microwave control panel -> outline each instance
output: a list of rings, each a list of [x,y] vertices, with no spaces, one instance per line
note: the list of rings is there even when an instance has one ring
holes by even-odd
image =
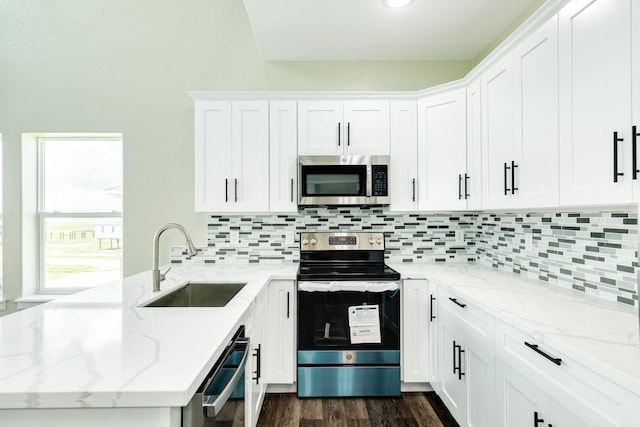
[[[371,165],[372,179],[372,196],[388,196],[388,165]]]

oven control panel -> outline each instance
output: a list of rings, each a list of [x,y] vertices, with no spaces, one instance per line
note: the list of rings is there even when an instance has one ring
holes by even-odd
[[[385,246],[384,234],[375,232],[304,232],[300,234],[300,249],[304,251],[323,250],[384,250]]]

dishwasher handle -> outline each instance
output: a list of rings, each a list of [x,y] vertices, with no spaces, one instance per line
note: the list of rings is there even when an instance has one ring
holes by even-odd
[[[216,378],[217,372],[210,379],[204,389],[202,395],[202,407],[204,416],[208,418],[213,418],[218,414],[233,392],[238,382],[243,375],[247,361],[249,352],[249,337],[242,337],[235,340],[230,347],[230,351],[227,352],[225,360],[222,364],[221,368],[231,359],[238,350],[242,351],[242,357],[232,376],[228,381],[223,390],[216,394],[207,394],[210,386]]]

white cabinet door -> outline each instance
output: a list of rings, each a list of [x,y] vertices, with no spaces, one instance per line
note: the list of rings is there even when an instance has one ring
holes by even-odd
[[[298,102],[298,154],[306,155],[389,155],[389,101],[383,100],[343,101],[339,100],[310,100]]]
[[[443,310],[439,309],[440,316],[438,320],[438,351],[442,369],[440,375],[440,379],[441,391],[439,396],[445,405],[460,425],[464,423],[466,408],[466,378],[457,370],[461,366],[459,348],[460,342],[459,335],[460,331],[457,327],[456,322],[452,322]]]
[[[537,415],[539,420],[548,413],[548,400],[546,395],[507,364],[499,360],[496,364],[496,372],[497,426],[502,427],[530,427],[534,425],[533,419]],[[548,425],[540,423],[540,425]]]
[[[390,101],[390,134],[391,138],[390,145],[390,186],[392,190],[390,194],[391,199],[389,211],[417,211],[417,174],[418,168],[417,157],[417,101]]]
[[[519,165],[515,164],[513,143],[514,131],[513,71],[509,56],[497,62],[481,76],[482,106],[482,203],[483,209],[507,208],[512,206],[513,202],[511,195],[516,194],[513,185],[517,171],[512,168]],[[516,188],[519,182],[515,182]]]
[[[420,210],[462,210],[466,208],[466,201],[464,197],[464,176],[466,169],[466,89],[457,89],[449,92],[424,98],[418,100],[418,162],[419,178],[418,205]]]
[[[195,161],[194,166],[195,210],[202,212],[244,212],[267,211],[269,202],[269,164],[268,101],[195,101],[195,142],[194,147]]]
[[[194,107],[194,165],[195,211],[200,212],[210,212],[219,207],[225,198],[225,178],[230,172],[230,164],[222,159],[230,158],[229,145],[231,138],[231,103],[226,101],[196,101]]]
[[[498,359],[496,365],[496,372],[497,426],[502,427],[527,427],[535,425],[534,418],[540,422],[536,425],[562,427],[613,427],[622,425],[598,413],[593,407],[591,402],[582,401],[576,398],[571,392],[554,385],[541,383],[539,377],[531,378],[524,376],[521,372],[528,372],[524,365],[521,369],[515,369],[509,364]]]
[[[441,393],[441,361],[439,355],[439,351],[438,347],[439,343],[438,336],[438,293],[437,286],[429,284],[429,313],[428,311],[429,318],[428,330],[429,336],[429,365],[428,369],[429,381],[431,385],[438,395]]]
[[[269,114],[268,101],[233,101],[232,106],[232,173],[229,177],[229,190],[231,190],[231,182],[233,182],[233,199],[230,210],[237,212],[248,212],[269,211]]]
[[[297,101],[271,101],[269,105],[269,132],[270,138],[269,143],[270,155],[269,159],[270,175],[270,196],[269,211],[274,212],[297,212]]]
[[[342,135],[343,107],[342,101],[332,100],[327,101],[298,101],[298,151],[299,155],[341,155],[343,151],[344,139]]]
[[[429,379],[429,368],[430,364],[429,355],[430,344],[428,327],[429,323],[429,288],[427,280],[404,280],[402,292],[403,311],[402,318],[402,335],[403,339],[402,364],[402,374],[404,383],[426,383]]]
[[[514,156],[518,165],[516,176],[518,189],[515,195],[514,202],[516,207],[554,207],[559,205],[559,157],[558,134],[558,36],[557,17],[553,17],[513,50],[513,58],[515,78],[515,149]]]
[[[560,113],[561,205],[567,205],[627,203],[632,200],[631,137],[631,51],[631,33],[632,29],[631,0],[574,0],[559,12],[560,39],[559,63],[560,77]],[[622,141],[614,142],[614,131]]]
[[[631,26],[632,30],[632,126],[632,132],[635,131],[635,135],[631,135],[632,141],[635,136],[636,144],[640,144],[640,4],[637,2],[632,2],[632,22]],[[636,172],[636,179],[633,179],[633,196],[635,202],[640,201],[640,172],[637,167]],[[636,167],[640,165],[640,154],[636,153]]]
[[[268,284],[268,323],[265,359],[265,383],[270,384],[293,384],[295,380],[295,315],[296,311],[295,304],[295,281],[274,280]]]
[[[265,333],[263,326],[266,320],[265,297],[265,291],[261,291],[256,297],[250,307],[250,320],[246,328],[246,332],[250,339],[250,352],[245,371],[245,426],[255,427],[257,423],[263,402],[266,389],[266,385],[264,377],[264,366],[263,362],[264,354],[264,343],[263,336]]]
[[[482,208],[482,188],[481,184],[482,172],[482,123],[481,84],[479,78],[471,83],[467,88],[467,169],[464,184],[464,192],[467,202],[467,209],[472,210],[478,210]]]
[[[389,101],[385,100],[364,100],[362,101],[344,101],[344,121],[343,125],[344,139],[347,143],[344,146],[344,154],[357,155],[390,155],[389,130]]]

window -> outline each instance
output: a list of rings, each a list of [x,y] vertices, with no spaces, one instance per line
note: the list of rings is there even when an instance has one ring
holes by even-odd
[[[56,138],[48,137],[38,139],[38,162],[39,172],[38,203],[40,254],[39,293],[60,293],[71,292],[121,279],[122,273],[122,138]]]

